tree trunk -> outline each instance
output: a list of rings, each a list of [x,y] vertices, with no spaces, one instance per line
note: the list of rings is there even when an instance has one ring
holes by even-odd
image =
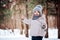
[[[57,10],[58,8],[57,14],[58,12],[58,17],[56,18],[58,18],[57,22],[58,30],[58,38],[60,38],[60,2],[59,4],[60,1],[58,1],[58,5]]]
[[[28,31],[29,27],[26,23],[25,35],[27,38],[28,36]],[[26,0],[26,4],[27,2],[26,7],[26,16],[28,20],[28,0]]]

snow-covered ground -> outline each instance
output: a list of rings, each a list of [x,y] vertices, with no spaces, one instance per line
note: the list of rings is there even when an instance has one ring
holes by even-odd
[[[0,29],[0,40],[31,40],[31,37],[29,36],[29,38],[26,38],[24,34],[23,35],[20,35],[20,30],[19,29],[14,29],[14,33],[11,30],[2,30],[2,29]],[[51,36],[49,36],[49,38],[43,38],[43,40],[60,40],[60,39],[57,38],[57,33],[56,32],[58,31],[54,29],[53,31],[51,29],[49,29],[49,32],[50,34],[49,35],[51,35]],[[54,34],[53,36],[52,34]],[[55,31],[54,30],[55,30]],[[51,34],[52,33],[52,34]]]

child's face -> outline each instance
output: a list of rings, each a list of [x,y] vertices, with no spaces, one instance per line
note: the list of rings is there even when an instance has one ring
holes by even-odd
[[[37,11],[35,11],[34,16],[39,16],[41,14]]]

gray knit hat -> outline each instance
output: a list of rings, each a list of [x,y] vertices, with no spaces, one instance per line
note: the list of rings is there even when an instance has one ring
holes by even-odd
[[[42,11],[43,9],[42,5],[37,5],[33,10],[33,14],[35,11],[39,11],[40,13],[40,15],[42,15]]]
[[[42,12],[43,8],[42,5],[38,5],[33,9],[33,13],[34,15],[35,11],[39,11],[40,12],[40,16],[33,16],[33,18],[34,20],[40,18],[38,17],[42,16]]]

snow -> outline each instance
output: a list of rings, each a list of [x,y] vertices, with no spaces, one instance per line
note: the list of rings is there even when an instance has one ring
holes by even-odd
[[[27,37],[25,37],[24,32],[23,35],[20,34],[20,30],[19,29],[14,29],[14,32],[12,32],[12,30],[10,29],[9,30],[2,30],[2,29],[0,29],[0,40],[31,40],[31,37],[30,36],[27,38]],[[60,39],[57,39],[57,38],[51,38],[51,36],[49,38],[43,38],[43,40],[60,40]],[[49,29],[49,32],[51,33],[52,32],[53,33],[53,31]],[[55,37],[58,35],[55,35]],[[50,35],[50,34],[49,35]]]
[[[48,34],[49,36],[47,37],[52,38],[58,38],[58,29],[56,28],[57,29],[53,29],[49,28],[48,30]]]

